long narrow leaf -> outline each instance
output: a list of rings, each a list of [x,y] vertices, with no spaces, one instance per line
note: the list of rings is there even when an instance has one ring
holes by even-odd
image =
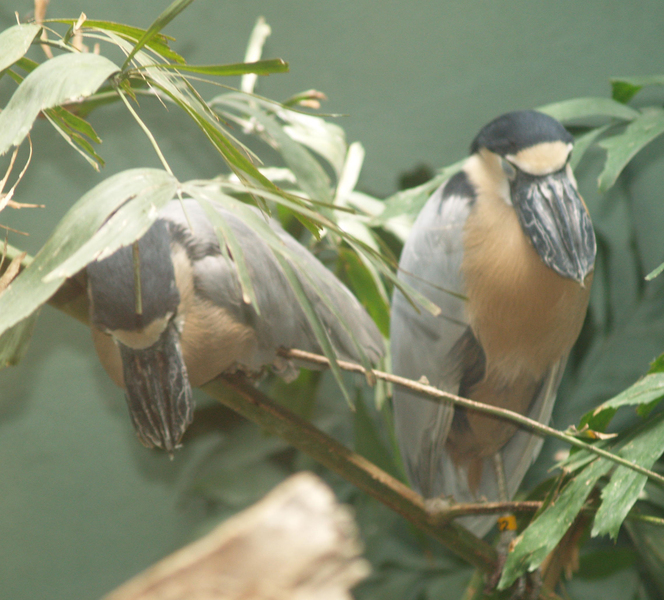
[[[331,185],[330,180],[319,162],[315,160],[308,150],[285,133],[282,127],[274,118],[258,107],[252,107],[248,101],[244,103],[228,101],[227,106],[233,107],[239,111],[252,116],[264,127],[266,136],[271,143],[282,156],[286,164],[295,175],[302,190],[312,198],[328,203],[332,202]]]
[[[563,122],[575,121],[595,117],[607,117],[619,119],[625,121],[630,121],[635,119],[640,115],[637,111],[621,103],[611,99],[599,97],[587,97],[574,99],[546,105],[536,109]]]
[[[87,19],[83,25],[83,29],[93,29],[116,33],[128,40],[136,41],[142,38],[145,34],[146,30],[140,28],[118,23],[100,20]],[[184,58],[168,47],[168,41],[175,39],[158,32],[152,39],[145,43],[145,47],[147,47],[167,60],[181,63],[185,62]],[[73,26],[77,23],[77,19],[50,19],[44,22],[64,23]]]
[[[199,65],[177,64],[157,64],[152,68],[189,72],[211,76],[233,76],[251,73],[261,75],[268,75],[276,73],[284,73],[289,71],[289,65],[281,59],[268,59],[250,63],[240,63],[221,65]]]
[[[595,517],[591,536],[608,534],[615,540],[623,522],[644,488],[647,481],[647,477],[620,465],[612,475],[610,481],[602,491],[602,503]],[[620,455],[641,466],[650,469],[664,451],[664,414],[660,413],[657,417],[647,423],[640,434],[636,436],[621,449]]]
[[[123,72],[127,68],[138,51],[139,51],[158,34],[169,23],[193,2],[193,0],[175,0],[166,10],[161,13],[144,34],[137,42],[133,49],[127,57],[122,67]]]
[[[9,366],[17,365],[22,359],[26,351],[40,312],[38,309],[29,317],[18,323],[0,335],[0,369]]]
[[[572,524],[598,480],[611,469],[612,464],[608,460],[597,459],[586,469],[567,484],[557,499],[545,510],[530,525],[516,540],[505,564],[499,584],[499,589],[505,589],[511,586],[517,578],[525,572],[537,569],[549,553],[553,550]]]
[[[599,191],[604,192],[611,188],[624,168],[635,155],[644,147],[664,132],[664,110],[652,107],[644,110],[638,117],[632,121],[622,134],[600,141],[599,145],[607,151],[607,159],[603,170],[598,179]]]
[[[122,247],[128,246],[143,235],[157,219],[159,211],[173,198],[177,190],[177,181],[171,177],[158,178],[162,181],[157,181],[152,185],[147,185],[137,192],[113,213],[93,235],[75,252],[65,261],[50,273],[44,276],[43,281],[47,283],[74,275],[92,261],[105,259]]]
[[[596,128],[576,138],[574,145],[574,149],[570,161],[570,165],[573,170],[576,170],[581,160],[587,151],[598,138],[602,136],[605,132],[613,126],[613,124],[606,124],[606,125]]]
[[[192,197],[198,201],[213,225],[221,248],[228,244],[242,290],[243,301],[252,305],[257,314],[260,315],[260,309],[254,288],[246,263],[243,250],[232,229],[220,213],[214,209],[203,190],[194,186],[186,187],[186,190]]]
[[[4,154],[8,149],[21,143],[31,129],[36,118],[42,110],[92,95],[106,79],[118,71],[118,67],[112,62],[102,56],[93,54],[65,54],[50,60],[38,67],[25,78],[9,101],[6,107],[0,114],[0,155]]]

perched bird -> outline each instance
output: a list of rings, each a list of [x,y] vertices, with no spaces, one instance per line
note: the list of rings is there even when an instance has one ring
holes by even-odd
[[[296,348],[313,352],[321,351],[311,326],[283,270],[267,243],[232,212],[218,208],[241,247],[257,300],[258,310],[244,300],[235,265],[229,253],[221,251],[212,223],[195,200],[173,201],[162,210],[157,220],[138,243],[141,284],[141,310],[137,312],[133,248],[126,246],[104,260],[88,264],[87,273],[93,340],[101,362],[112,379],[124,389],[131,417],[141,443],[149,447],[157,446],[171,453],[179,446],[183,434],[193,417],[192,386],[202,385],[222,373],[240,370],[252,375],[268,365],[287,378],[297,372],[294,365],[277,354],[278,350]],[[383,354],[383,339],[367,313],[343,284],[274,220],[268,223],[283,244],[307,266],[307,276],[297,275],[302,287],[317,312],[339,357],[358,361],[358,351],[350,332],[373,363]],[[338,322],[326,301],[344,318],[345,326]],[[314,290],[310,278],[322,292]]]
[[[548,423],[567,358],[581,330],[588,304],[596,251],[593,227],[569,164],[574,139],[557,120],[533,110],[504,114],[483,127],[471,145],[471,154],[460,171],[443,184],[428,200],[415,223],[401,255],[398,276],[442,308],[439,317],[414,308],[398,289],[394,295],[391,325],[392,364],[394,373],[417,380],[424,376],[430,384],[448,392],[520,413],[540,422]],[[393,398],[398,441],[411,484],[426,497],[451,496],[457,502],[497,501],[511,499],[541,447],[542,440],[508,421],[447,404],[436,404],[401,389],[395,389]],[[465,517],[461,522],[482,537],[495,522],[495,516]]]

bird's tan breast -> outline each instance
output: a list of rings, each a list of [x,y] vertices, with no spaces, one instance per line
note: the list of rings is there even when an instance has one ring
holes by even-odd
[[[250,364],[256,348],[256,335],[252,328],[234,319],[228,310],[196,295],[192,268],[184,248],[175,244],[172,249],[172,255],[177,285],[180,295],[177,319],[181,329],[180,342],[184,362],[186,366],[190,384],[195,387],[207,382],[238,364],[243,365]],[[124,387],[123,368],[118,346],[111,336],[92,327],[93,342],[100,361],[109,375],[118,386]]]
[[[191,265],[185,251],[181,246],[173,245],[172,254],[177,286],[181,297],[178,312],[182,329],[180,338],[183,357],[192,387],[201,385],[238,364],[250,364],[257,343],[255,331],[250,327],[234,319],[228,310],[196,295]]]
[[[582,286],[576,281],[562,277],[544,264],[522,229],[515,211],[499,197],[480,196],[465,226],[465,250],[462,268],[465,280],[469,321],[486,354],[488,370],[495,368],[508,380],[524,372],[537,379],[554,363],[569,352],[581,329],[587,308],[592,274],[587,279]]]

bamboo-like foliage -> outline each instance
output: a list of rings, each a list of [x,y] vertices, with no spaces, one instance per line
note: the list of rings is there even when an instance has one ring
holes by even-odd
[[[100,140],[86,116],[110,103],[121,103],[147,136],[162,164],[162,169],[137,168],[112,175],[75,202],[34,259],[20,257],[20,251],[7,246],[2,251],[0,287],[0,365],[16,364],[22,357],[41,307],[48,301],[81,318],[86,297],[74,278],[86,265],[136,241],[152,225],[161,207],[176,196],[196,199],[211,217],[222,249],[232,256],[246,303],[256,304],[255,285],[244,263],[242,249],[213,204],[223,205],[261,235],[282,265],[326,355],[312,360],[328,364],[348,404],[355,405],[354,422],[362,452],[391,474],[399,476],[398,460],[361,399],[356,403],[341,368],[372,374],[367,359],[351,367],[338,363],[326,332],[287,261],[299,262],[248,204],[302,225],[312,248],[326,255],[362,301],[386,337],[389,331],[389,302],[392,285],[399,285],[385,237],[403,242],[413,220],[431,192],[462,166],[460,161],[445,168],[424,184],[383,201],[356,190],[365,154],[360,143],[348,144],[338,124],[304,110],[320,101],[320,93],[309,91],[281,104],[254,94],[254,79],[245,79],[241,91],[228,89],[206,102],[196,88],[200,81],[234,75],[252,76],[285,73],[289,65],[280,59],[260,60],[264,36],[256,34],[247,54],[257,59],[250,62],[214,65],[188,65],[161,30],[193,1],[176,0],[146,30],[85,17],[21,24],[0,32],[0,76],[13,79],[18,87],[0,114],[0,155],[25,144],[35,120],[42,115],[95,170],[105,165],[96,148]],[[567,535],[586,514],[591,535],[616,538],[626,518],[633,538],[664,542],[659,518],[664,516],[664,494],[656,463],[664,448],[664,417],[655,408],[664,395],[664,360],[659,359],[639,382],[586,414],[578,425],[563,432],[538,428],[515,415],[502,415],[546,435],[555,435],[576,448],[559,466],[559,474],[536,498],[537,514],[518,538],[507,560],[499,587],[506,588],[527,571],[538,569],[552,552],[562,552]],[[571,126],[578,135],[572,164],[575,169],[594,145],[607,153],[598,184],[601,191],[609,190],[636,152],[664,132],[664,110],[658,107],[633,108],[627,103],[645,86],[663,84],[662,76],[613,80],[613,98],[581,98],[539,108]],[[227,170],[211,180],[181,181],[165,159],[157,139],[141,119],[138,98],[162,102],[183,111],[227,164]],[[379,485],[371,493],[394,509],[394,495],[416,507],[408,519],[445,542],[445,511],[427,513],[423,503],[394,483],[389,491]],[[456,553],[484,569],[493,564],[493,554],[480,542],[452,528]],[[284,164],[267,165],[228,130],[227,122],[277,151]],[[624,406],[636,407],[641,422],[628,430],[606,433],[615,413]],[[259,411],[246,415],[296,443],[289,415],[273,421]],[[352,461],[340,450],[329,459],[354,484],[371,479],[371,469],[354,480]],[[300,447],[324,462],[324,440],[314,452],[316,430],[302,427]],[[430,401],[465,401],[432,390],[420,382],[408,382]],[[55,54],[40,64],[25,56],[35,44],[46,44]],[[28,206],[15,201],[16,185],[0,196],[0,211]],[[647,565],[664,590],[664,559],[650,556]],[[438,307],[406,287],[414,303],[436,315]],[[383,404],[389,387],[379,383],[375,400],[389,422],[389,409]],[[120,49],[126,58],[120,65],[103,55],[106,48]],[[454,515],[494,510],[480,506],[456,507]],[[80,40],[101,44],[101,53],[82,52]],[[4,190],[18,154],[15,149],[9,170],[0,184]],[[647,276],[653,280],[664,268],[664,264]],[[30,175],[26,164],[19,178]],[[638,528],[647,520],[649,529]]]

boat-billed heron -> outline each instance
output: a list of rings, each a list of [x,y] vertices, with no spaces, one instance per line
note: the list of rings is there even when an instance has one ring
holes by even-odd
[[[393,372],[415,380],[425,377],[429,383],[445,391],[523,414],[542,423],[548,422],[567,357],[581,330],[588,304],[596,250],[592,224],[569,164],[574,139],[557,120],[536,111],[519,111],[502,115],[481,129],[461,170],[439,187],[423,207],[404,246],[399,265],[399,276],[441,308],[439,317],[414,308],[399,290],[395,291],[391,326]],[[431,403],[402,389],[394,389],[395,430],[411,484],[426,497],[451,496],[457,502],[497,501],[511,498],[541,448],[542,440],[508,421],[447,404]],[[489,531],[496,517],[483,516],[464,518],[461,522],[481,537]]]
[[[192,422],[194,405],[190,386],[200,385],[223,373],[238,369],[252,375],[269,365],[286,378],[298,372],[293,364],[278,355],[278,350],[296,348],[313,352],[321,352],[315,334],[283,270],[267,243],[234,214],[218,208],[241,246],[259,309],[244,301],[240,283],[230,252],[222,252],[212,224],[195,200],[173,201],[162,210],[158,219],[137,244],[140,264],[142,311],[137,315],[134,276],[134,253],[132,247],[123,248],[106,259],[88,265],[87,272],[93,339],[103,367],[118,385],[125,388],[130,415],[140,440],[148,447],[160,447],[171,453],[179,446],[185,429]],[[357,361],[358,351],[352,336],[373,363],[383,354],[382,336],[362,306],[343,284],[274,220],[268,222],[283,244],[307,266],[307,276],[297,275],[302,288],[317,312],[339,357]],[[343,317],[344,325],[338,322],[328,304]]]

